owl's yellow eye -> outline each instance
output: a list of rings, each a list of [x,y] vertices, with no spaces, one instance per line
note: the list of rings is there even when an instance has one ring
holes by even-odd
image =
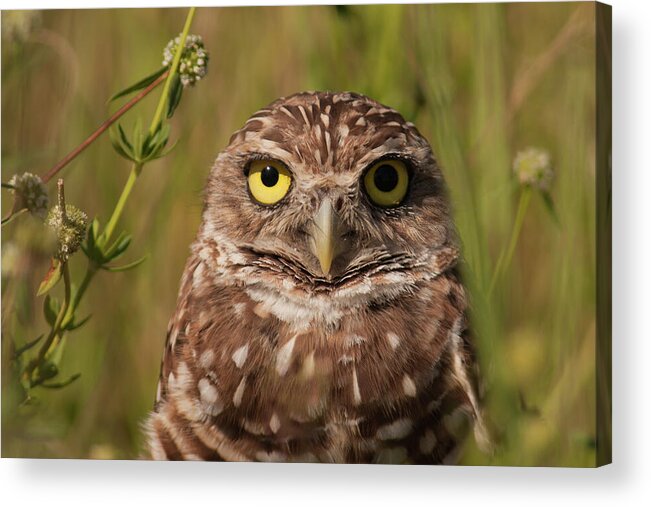
[[[291,174],[285,166],[279,162],[268,160],[259,160],[251,163],[248,175],[248,184],[250,192],[254,199],[259,203],[265,205],[271,205],[277,203],[288,193],[291,182]]]
[[[409,175],[406,165],[401,160],[382,160],[371,167],[366,173],[364,177],[364,184],[366,191],[372,202],[381,207],[391,207],[398,206],[404,198],[407,192],[409,180]]]

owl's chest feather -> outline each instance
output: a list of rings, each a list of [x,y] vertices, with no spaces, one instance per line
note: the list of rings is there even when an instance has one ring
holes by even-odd
[[[237,453],[226,458],[311,461],[399,461],[408,448],[440,448],[446,437],[433,433],[445,404],[453,411],[463,403],[463,396],[455,392],[450,381],[452,336],[460,330],[463,315],[448,297],[453,285],[440,281],[402,298],[341,313],[335,322],[313,318],[307,326],[281,319],[268,305],[244,291],[232,287],[212,291],[209,309],[192,303],[191,297],[170,330],[176,351],[164,379],[162,413],[172,411],[199,427],[198,434],[217,430],[223,438],[237,441]]]

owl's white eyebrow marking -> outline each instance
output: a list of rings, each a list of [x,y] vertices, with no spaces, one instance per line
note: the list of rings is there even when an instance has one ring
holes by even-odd
[[[276,370],[280,376],[284,376],[289,368],[291,362],[292,354],[296,339],[296,335],[294,337],[281,347],[277,354],[276,363]]]
[[[412,420],[407,418],[402,418],[379,428],[376,434],[376,437],[381,440],[394,440],[403,438],[411,432],[412,426]]]
[[[392,332],[390,332],[386,334],[387,342],[388,340],[389,344],[393,350],[396,350],[400,343],[400,337],[396,334]]]
[[[197,385],[199,391],[200,397],[204,411],[208,414],[214,416],[218,415],[223,409],[223,404],[220,399],[218,392],[215,386],[211,384],[209,380],[205,378],[200,379]]]
[[[359,405],[361,402],[361,395],[359,386],[357,376],[356,368],[353,368],[352,377],[353,397],[353,401],[355,405]]]
[[[205,369],[209,368],[212,364],[214,360],[214,353],[212,349],[206,349],[201,355],[199,359],[199,364],[201,367]]]
[[[276,413],[274,412],[269,422],[269,425],[271,430],[274,434],[277,433],[280,428],[281,424],[279,419]]]
[[[402,384],[405,395],[412,397],[416,397],[416,387],[414,382],[412,378],[408,375],[404,375]]]
[[[233,353],[231,357],[237,368],[241,368],[245,362],[247,358],[249,349],[249,343],[247,342],[246,344],[240,347]]]
[[[431,429],[427,429],[419,441],[419,448],[422,454],[428,455],[433,451],[437,443],[437,439],[434,433]]]
[[[241,380],[234,394],[233,398],[233,402],[234,406],[239,407],[241,403],[243,396],[244,391],[246,386],[247,377],[245,374]]]

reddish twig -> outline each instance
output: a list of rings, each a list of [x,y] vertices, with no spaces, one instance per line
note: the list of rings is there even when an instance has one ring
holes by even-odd
[[[147,87],[135,96],[118,110],[113,115],[100,125],[100,127],[95,131],[84,141],[67,155],[47,172],[42,178],[43,182],[46,183],[64,167],[75,158],[104,132],[123,115],[167,78],[168,70]]]

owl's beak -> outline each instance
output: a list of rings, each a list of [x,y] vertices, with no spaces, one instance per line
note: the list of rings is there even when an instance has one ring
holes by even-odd
[[[333,260],[338,255],[341,222],[340,218],[333,208],[330,198],[324,198],[312,221],[310,246],[313,253],[320,263],[321,269],[324,275],[328,276],[330,272]]]

